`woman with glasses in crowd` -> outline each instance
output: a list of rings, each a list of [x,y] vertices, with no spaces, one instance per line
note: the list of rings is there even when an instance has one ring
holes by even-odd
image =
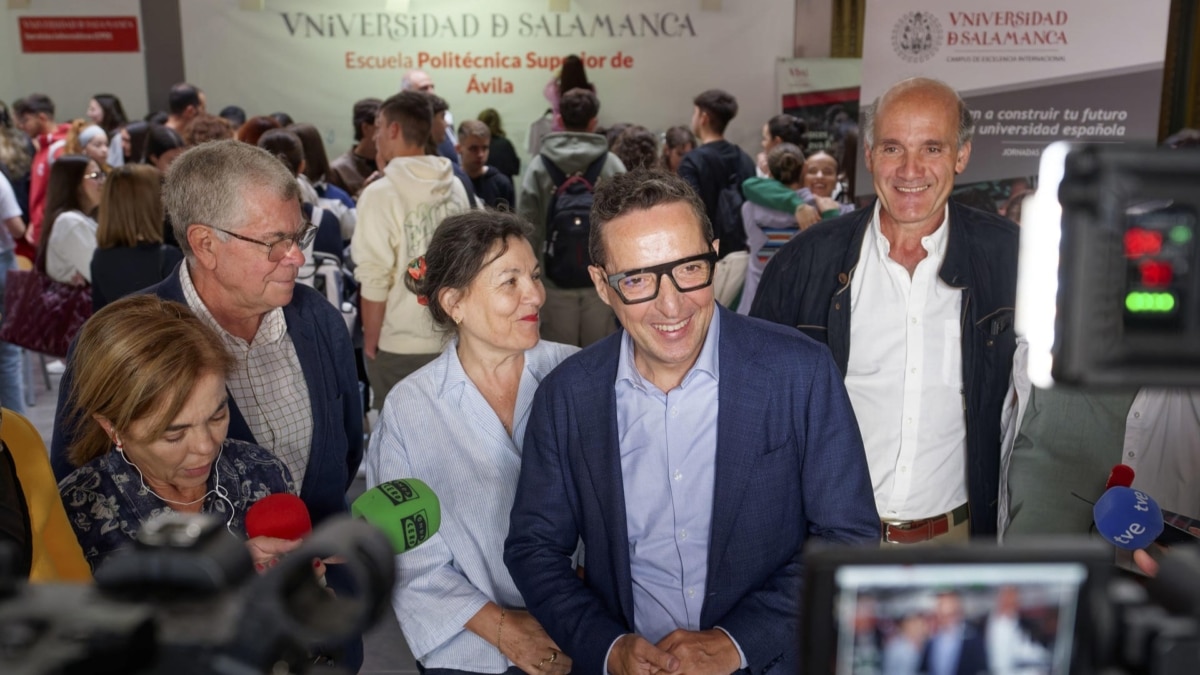
[[[48,185],[44,222],[48,224],[41,234],[37,257],[37,268],[54,280],[65,284],[80,285],[91,283],[91,261],[97,246],[96,233],[98,227],[94,217],[100,204],[105,175],[96,161],[80,155],[65,155],[58,158],[51,167]]]

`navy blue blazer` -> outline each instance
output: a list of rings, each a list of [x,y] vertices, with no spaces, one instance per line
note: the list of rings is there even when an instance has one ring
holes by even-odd
[[[307,384],[313,415],[313,437],[310,456],[300,494],[315,524],[330,515],[347,511],[346,491],[356,476],[363,452],[363,415],[352,344],[341,315],[322,295],[302,284],[296,284],[291,302],[282,309]],[[67,449],[75,437],[74,421],[79,415],[67,406],[72,377],[72,369],[68,358],[68,366],[60,384],[50,458],[58,481],[74,470],[67,458]],[[142,291],[185,304],[178,267],[163,282]],[[228,438],[258,444],[231,396]]]
[[[809,538],[878,546],[880,531],[862,440],[842,380],[827,348],[789,329],[720,309],[717,455],[705,598],[699,628],[723,627],[738,642],[754,675],[771,670],[788,673],[797,671],[802,578],[801,548]],[[523,462],[505,550],[505,562],[528,607],[556,643],[574,660],[576,672],[601,673],[610,644],[622,633],[636,632],[614,386],[622,333],[618,333],[567,359],[541,383],[534,400],[523,447]],[[569,559],[581,537],[587,550],[585,579],[577,578]]]

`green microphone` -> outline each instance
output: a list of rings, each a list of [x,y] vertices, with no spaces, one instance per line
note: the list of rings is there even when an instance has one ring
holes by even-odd
[[[352,514],[365,520],[385,532],[397,554],[406,552],[425,542],[438,530],[440,523],[440,506],[438,498],[427,484],[415,478],[401,478],[382,483],[360,495],[351,505]]]

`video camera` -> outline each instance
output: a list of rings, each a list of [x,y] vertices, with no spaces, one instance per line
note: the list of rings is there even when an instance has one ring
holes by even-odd
[[[346,516],[329,519],[295,550],[264,574],[256,574],[246,544],[228,535],[221,523],[207,516],[169,512],[144,524],[132,550],[114,555],[96,572],[94,585],[31,585],[18,580],[5,556],[0,555],[0,672],[10,675],[90,674],[169,675],[232,675],[345,672],[314,657],[315,650],[332,650],[369,629],[389,607],[395,577],[393,548],[387,537],[369,523]],[[351,581],[353,592],[334,595],[320,584],[313,572],[312,559],[338,556],[341,570]]]
[[[811,550],[805,557],[805,605],[803,615],[804,672],[855,675],[895,675],[931,672],[938,630],[953,631],[953,647],[959,651],[959,672],[1006,674],[1119,675],[1194,675],[1200,666],[1200,556],[1192,549],[1181,549],[1164,560],[1159,576],[1143,585],[1113,568],[1111,549],[1097,542],[1056,540],[1003,546],[937,547],[890,547],[876,550],[836,548]]]

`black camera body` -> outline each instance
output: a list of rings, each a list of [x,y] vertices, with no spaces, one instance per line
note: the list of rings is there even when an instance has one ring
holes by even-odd
[[[343,672],[327,659],[314,657],[362,634],[387,611],[395,578],[393,550],[386,536],[365,522],[342,515],[325,522],[296,550],[263,575],[256,574],[246,544],[230,536],[218,521],[202,515],[168,513],[143,525],[134,548],[111,558],[97,571],[94,585],[33,585],[18,581],[6,564],[0,564],[0,671],[9,675],[91,674],[170,675]],[[312,559],[337,556],[339,571],[349,578],[353,594],[336,596],[313,575]]]

